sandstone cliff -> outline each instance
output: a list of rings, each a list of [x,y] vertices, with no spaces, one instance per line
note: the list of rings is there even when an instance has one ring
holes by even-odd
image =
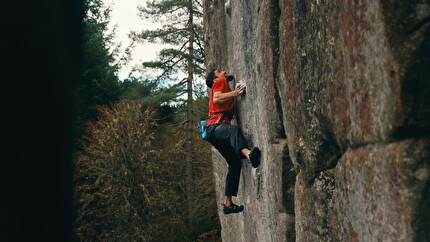
[[[428,0],[395,1],[348,0],[334,1],[308,0],[231,0],[229,9],[225,8],[225,0],[205,0],[204,4],[207,69],[221,68],[247,81],[247,93],[238,99],[236,123],[241,127],[252,145],[259,146],[262,151],[262,165],[256,170],[244,161],[238,201],[245,205],[244,213],[224,216],[219,207],[223,241],[427,241],[430,236],[430,51],[430,4]],[[222,201],[226,168],[225,162],[214,149],[213,159],[218,201]]]

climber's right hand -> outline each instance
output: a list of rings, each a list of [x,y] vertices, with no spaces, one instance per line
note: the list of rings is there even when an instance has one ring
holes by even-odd
[[[240,95],[245,91],[246,87],[245,83],[243,82],[238,82],[240,83],[236,83],[235,92],[239,95]]]

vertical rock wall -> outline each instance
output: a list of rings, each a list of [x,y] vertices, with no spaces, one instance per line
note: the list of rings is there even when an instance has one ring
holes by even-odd
[[[426,241],[430,236],[430,124],[430,2],[425,0],[399,1],[344,0],[340,1],[303,0],[280,1],[276,0],[230,0],[230,8],[226,9],[224,0],[204,0],[206,57],[207,69],[220,68],[236,75],[237,80],[247,79],[247,93],[238,99],[236,123],[242,128],[251,145],[262,149],[262,164],[255,170],[244,159],[238,202],[246,205],[243,213],[225,216],[219,206],[223,241]],[[213,159],[218,201],[222,202],[226,165],[221,156],[214,150]]]

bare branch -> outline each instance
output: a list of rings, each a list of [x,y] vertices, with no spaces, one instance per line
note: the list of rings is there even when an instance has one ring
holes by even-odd
[[[203,5],[199,2],[201,1],[195,0],[196,3],[202,8],[203,8]]]

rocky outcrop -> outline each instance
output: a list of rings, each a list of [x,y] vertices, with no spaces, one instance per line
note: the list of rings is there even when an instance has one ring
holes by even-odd
[[[237,80],[247,79],[246,94],[237,99],[236,124],[242,128],[251,145],[259,146],[262,151],[262,164],[256,170],[244,161],[238,202],[245,204],[244,213],[226,216],[220,213],[223,241],[426,241],[430,236],[430,97],[430,4],[427,0],[397,1],[344,0],[340,1],[299,0],[287,1],[265,0],[230,0],[227,9],[224,1],[204,0],[206,57],[207,68],[222,68],[235,75]],[[222,202],[226,164],[214,149],[213,160],[218,200]]]

